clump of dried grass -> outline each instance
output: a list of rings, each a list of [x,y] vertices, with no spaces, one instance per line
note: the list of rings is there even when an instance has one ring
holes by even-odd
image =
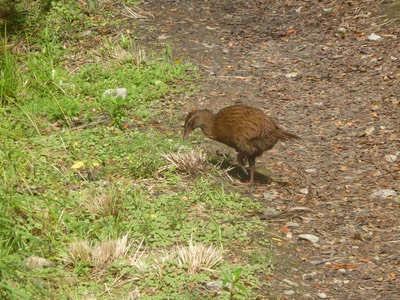
[[[157,272],[161,277],[166,266],[170,266],[170,262],[175,262],[179,268],[185,268],[189,274],[194,274],[204,270],[211,270],[216,265],[223,260],[222,251],[218,249],[213,245],[207,246],[201,243],[195,244],[194,245],[191,239],[188,246],[178,246],[168,251],[163,251],[155,253],[149,253],[144,256],[143,251],[140,256],[135,255],[135,259],[130,259],[130,265],[134,266],[139,271],[143,273],[148,272]]]
[[[71,244],[69,248],[69,255],[67,258],[67,262],[74,265],[80,262],[87,262],[92,261],[95,267],[104,267],[112,263],[121,258],[124,258],[131,247],[132,243],[128,244],[128,236],[126,235],[121,238],[116,240],[110,239],[96,244],[92,244],[87,241],[79,241]]]
[[[113,216],[117,215],[119,209],[122,204],[123,198],[123,191],[118,186],[113,185],[108,187],[102,187],[94,189],[89,190],[84,194],[83,205],[90,213],[92,215],[96,217]]]
[[[192,151],[185,153],[173,153],[163,154],[162,156],[167,160],[178,170],[186,173],[190,175],[194,175],[201,172],[205,170],[208,164],[206,155],[199,151]]]
[[[214,266],[223,260],[222,251],[218,249],[213,245],[207,246],[201,243],[195,244],[194,245],[191,239],[188,246],[181,246],[176,249],[177,258],[178,260],[179,266],[188,265],[188,274],[193,274],[197,273],[202,270],[210,270]]]

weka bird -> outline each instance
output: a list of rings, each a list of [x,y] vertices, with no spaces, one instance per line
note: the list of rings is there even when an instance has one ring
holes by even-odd
[[[193,130],[200,128],[206,136],[212,139],[234,148],[237,152],[237,161],[240,167],[244,170],[244,159],[246,158],[248,162],[250,171],[250,180],[249,185],[254,184],[255,162],[256,157],[261,156],[263,152],[272,149],[279,140],[300,139],[297,135],[287,132],[278,126],[276,121],[267,116],[260,109],[244,105],[235,105],[225,107],[215,113],[208,109],[194,110],[188,114],[185,121],[183,139],[184,141]]]

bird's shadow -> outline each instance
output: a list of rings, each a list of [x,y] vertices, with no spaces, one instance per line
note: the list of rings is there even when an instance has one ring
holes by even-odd
[[[250,173],[246,172],[234,162],[230,159],[225,156],[223,157],[218,157],[218,159],[211,159],[210,162],[214,165],[225,171],[231,177],[240,181],[244,183],[250,181]],[[271,184],[273,180],[270,176],[260,173],[256,169],[254,176],[254,180],[255,184]]]

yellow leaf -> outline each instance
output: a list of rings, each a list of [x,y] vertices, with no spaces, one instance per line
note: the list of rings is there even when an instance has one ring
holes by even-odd
[[[82,168],[83,166],[84,168],[84,162],[82,161],[78,161],[74,163],[71,167],[71,169],[77,170]]]

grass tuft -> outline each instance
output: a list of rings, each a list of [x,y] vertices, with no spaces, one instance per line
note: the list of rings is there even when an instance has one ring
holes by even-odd
[[[126,257],[127,254],[132,244],[133,243],[128,243],[128,235],[124,235],[121,239],[110,239],[94,244],[91,243],[85,240],[72,243],[69,249],[69,254],[66,261],[72,265],[76,265],[80,262],[92,262],[96,268],[104,268],[115,262],[117,260]]]
[[[202,152],[192,150],[192,151],[185,153],[173,153],[163,154],[163,157],[170,162],[171,165],[178,170],[190,175],[194,175],[203,172],[207,168],[208,164],[206,155]]]
[[[176,251],[178,259],[179,265],[180,266],[186,265],[188,268],[188,273],[193,274],[197,273],[203,270],[209,270],[219,263],[223,261],[222,251],[211,245],[207,246],[201,243],[194,244],[191,238],[188,246],[184,247],[185,246],[178,247]]]

